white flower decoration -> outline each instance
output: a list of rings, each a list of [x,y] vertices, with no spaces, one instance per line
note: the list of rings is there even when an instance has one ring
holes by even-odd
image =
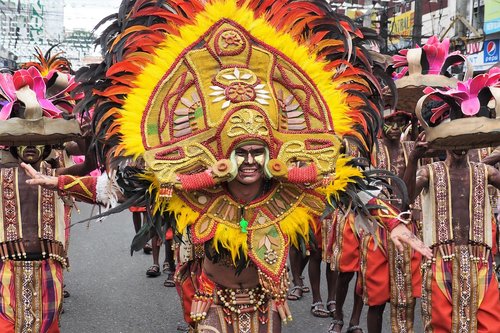
[[[260,84],[253,86],[248,83],[244,82],[254,77],[249,73],[242,74],[238,68],[234,68],[233,74],[223,74],[222,77],[229,81],[233,81],[227,89],[222,88],[218,86],[210,86],[210,89],[214,91],[208,95],[215,97],[211,102],[216,103],[225,100],[220,108],[224,109],[230,106],[232,101],[236,103],[250,100],[254,100],[262,105],[269,105],[267,100],[271,99],[269,91],[264,90],[265,84]]]

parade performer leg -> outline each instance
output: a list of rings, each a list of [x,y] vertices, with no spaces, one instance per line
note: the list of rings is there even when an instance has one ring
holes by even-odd
[[[311,312],[313,316],[323,318],[330,316],[329,311],[325,309],[325,307],[322,301],[320,288],[321,272],[321,249],[316,249],[311,252],[309,262],[309,266],[308,268],[312,294],[313,300],[311,306]]]
[[[153,265],[148,268],[145,274],[149,277],[157,277],[161,274],[159,262],[159,254],[161,245],[159,236],[156,234],[156,230],[154,235],[151,240],[152,248]]]
[[[331,269],[331,264],[327,262],[326,267],[326,277],[328,292],[328,296],[327,300],[326,307],[332,317],[335,315],[336,309],[336,298],[337,282],[338,272]]]
[[[378,333],[382,332],[383,313],[385,308],[385,302],[384,304],[372,306],[369,306],[367,317],[367,319],[368,333]]]
[[[390,298],[389,273],[389,264],[387,259],[387,255],[382,248],[382,244],[375,245],[375,241],[372,235],[364,235],[362,243],[362,248],[361,271],[362,275],[361,280],[363,299],[364,303],[369,305],[368,318],[368,333],[381,332],[382,328],[382,318],[385,304]]]
[[[328,294],[327,299],[326,305],[326,309],[333,318],[336,310],[336,302],[335,300],[338,271],[334,271],[332,268],[332,264],[333,254],[329,245],[331,244],[330,238],[333,236],[334,230],[334,219],[330,218],[324,218],[321,222],[321,247],[322,259],[326,264],[326,278]]]
[[[498,283],[497,279],[494,274],[492,274],[491,281],[481,303],[477,313],[477,333],[496,332],[500,332],[500,304],[499,300],[500,294],[498,288]]]
[[[362,298],[355,290],[353,294],[353,308],[347,332],[357,333],[362,332],[363,332],[359,325],[360,322],[361,312],[362,314],[363,304]]]
[[[332,246],[332,267],[339,272],[337,278],[335,299],[336,301],[336,311],[330,327],[330,332],[340,332],[344,324],[343,319],[343,306],[345,302],[349,288],[349,284],[353,277],[355,272],[359,271],[360,260],[359,239],[357,235],[354,231],[354,213],[349,213],[344,219],[340,213],[334,219],[333,233],[335,234]],[[349,326],[358,326],[363,306],[362,298],[354,290],[354,300],[353,309],[349,323]]]
[[[0,326],[1,332],[14,332],[26,330],[35,333],[59,333],[59,318],[62,301],[62,292],[63,280],[62,267],[59,262],[50,259],[42,261],[8,261],[0,264],[0,278],[2,283],[1,294],[1,303]]]
[[[354,272],[339,272],[337,279],[336,296],[336,311],[331,325],[330,326],[330,332],[341,332],[343,325],[343,307],[347,294],[349,287],[349,283],[354,275]]]
[[[145,207],[141,207],[133,206],[128,209],[132,212],[132,218],[134,226],[134,229],[137,234],[141,228],[143,219],[145,222],[146,220],[146,211]],[[147,254],[151,254],[152,250],[151,244],[147,243],[146,243],[143,248],[143,252]]]
[[[304,256],[299,250],[291,246],[289,254],[290,263],[290,267],[292,278],[293,287],[291,288],[287,297],[288,300],[297,300],[301,299],[304,292],[304,285],[302,275],[302,273],[309,260],[309,256]]]
[[[173,245],[173,232],[171,228],[169,228],[166,233],[165,238],[165,259],[163,265],[162,270],[167,276],[163,286],[167,287],[175,287],[174,277],[175,269],[176,265],[175,265]]]

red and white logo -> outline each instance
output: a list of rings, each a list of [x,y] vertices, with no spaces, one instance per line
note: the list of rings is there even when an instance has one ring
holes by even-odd
[[[488,41],[486,45],[486,52],[488,56],[494,56],[496,52],[496,46],[497,48],[495,41]]]

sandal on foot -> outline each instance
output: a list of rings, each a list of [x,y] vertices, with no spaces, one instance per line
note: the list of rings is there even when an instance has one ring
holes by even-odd
[[[155,264],[148,268],[147,272],[146,270],[146,275],[150,277],[156,277],[160,275],[161,275],[160,268],[160,266]]]
[[[324,307],[323,303],[320,301],[316,302],[311,304],[311,314],[316,317],[322,318],[326,318],[330,316],[330,313]]]
[[[303,296],[303,290],[301,286],[295,286],[291,288],[287,296],[287,299],[292,301],[296,301],[301,299]]]
[[[330,333],[340,333],[344,324],[342,320],[334,319],[331,322],[327,332]]]
[[[152,252],[152,248],[151,244],[147,243],[143,246],[143,252],[146,254],[151,254]]]
[[[300,276],[299,278],[301,279],[302,283],[302,292],[304,293],[308,293],[310,292],[310,288],[307,286],[303,285],[303,282],[305,278],[304,276]]]
[[[175,265],[171,266],[170,263],[166,262],[164,262],[162,266],[162,269],[163,273],[174,272],[175,270]]]
[[[335,300],[331,300],[326,303],[326,308],[328,312],[329,310],[330,315],[333,317],[336,311],[336,302]]]
[[[350,326],[347,330],[346,333],[362,333],[364,332],[362,328],[358,325],[352,325],[354,326]]]
[[[64,288],[63,293],[63,298],[67,298],[70,297],[70,293],[66,290]]]
[[[167,287],[175,287],[174,276],[174,272],[172,271],[166,271],[167,277],[164,283],[164,286]]]

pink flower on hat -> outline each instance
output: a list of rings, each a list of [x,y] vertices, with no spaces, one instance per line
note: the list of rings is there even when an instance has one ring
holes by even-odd
[[[500,68],[492,68],[488,73],[480,74],[473,78],[463,81],[457,83],[457,88],[448,88],[445,90],[428,87],[424,89],[424,93],[428,94],[432,94],[430,97],[435,100],[442,100],[450,104],[450,98],[459,105],[462,113],[466,116],[475,116],[479,111],[482,104],[487,104],[491,95],[487,93],[490,87],[500,87]],[[442,107],[432,110],[433,114],[430,122],[434,122],[442,116],[449,107]]]

